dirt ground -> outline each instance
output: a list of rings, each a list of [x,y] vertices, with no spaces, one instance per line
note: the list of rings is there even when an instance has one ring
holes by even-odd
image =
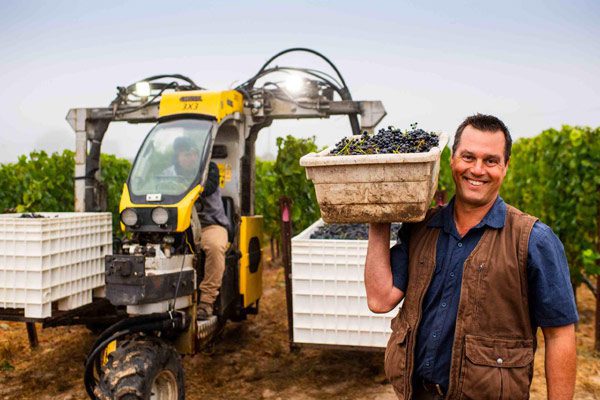
[[[332,399],[365,400],[369,399],[394,400],[395,396],[383,373],[383,353],[305,349],[298,352],[289,352],[283,270],[271,265],[264,270],[264,291],[259,315],[249,317],[248,321],[228,324],[222,337],[214,346],[200,354],[184,358],[187,399],[246,399],[301,400]],[[0,399],[86,399],[82,378],[84,358],[94,339],[93,335],[83,327],[68,327],[39,330],[40,347],[34,350],[29,349],[24,323],[0,322]],[[578,292],[581,321],[578,328],[578,363],[576,399],[600,399],[600,355],[593,355],[594,298],[586,287]],[[535,374],[530,397],[535,400],[546,398],[543,364],[543,339],[536,355]]]

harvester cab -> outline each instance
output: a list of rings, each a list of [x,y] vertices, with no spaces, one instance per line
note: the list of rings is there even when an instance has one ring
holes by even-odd
[[[262,293],[262,216],[254,214],[255,144],[259,131],[277,119],[326,118],[334,115],[348,115],[353,134],[373,129],[386,114],[381,101],[354,101],[339,71],[327,58],[310,49],[297,48],[282,51],[267,61],[258,73],[234,90],[207,91],[183,75],[158,75],[119,89],[116,99],[107,108],[82,108],[70,110],[67,119],[76,132],[75,211],[106,211],[106,189],[100,178],[100,147],[109,124],[117,121],[154,124],[140,148],[124,186],[120,206],[120,222],[126,236],[106,259],[106,298],[120,310],[125,309],[127,317],[102,332],[92,348],[86,362],[85,385],[90,398],[114,399],[126,394],[131,399],[184,399],[183,370],[178,354],[194,354],[215,336],[228,320],[244,320],[248,314],[257,314]],[[198,245],[202,240],[196,206],[205,186],[210,162],[216,163],[220,173],[220,192],[229,227],[223,279],[212,318],[197,322],[196,311],[201,293],[198,287],[204,273],[204,256]],[[308,52],[325,60],[337,74],[337,78],[313,69],[269,66],[277,57],[295,51]]]
[[[136,157],[127,181],[124,185],[120,206],[121,224],[125,231],[131,232],[130,239],[124,241],[117,254],[107,258],[106,271],[106,292],[108,300],[115,305],[126,306],[129,316],[193,308],[197,301],[196,288],[204,273],[204,257],[198,244],[202,242],[197,200],[202,193],[211,160],[219,166],[222,178],[220,182],[223,206],[229,224],[225,279],[215,309],[217,318],[210,318],[211,324],[204,322],[199,339],[210,337],[208,327],[217,328],[227,319],[243,319],[247,313],[256,313],[261,290],[259,275],[260,260],[261,216],[239,216],[240,198],[239,179],[232,179],[232,170],[239,171],[240,142],[243,126],[235,116],[243,112],[243,96],[236,91],[213,92],[193,90],[182,90],[162,94],[159,106],[158,122],[148,134]],[[238,273],[238,262],[251,258],[256,265],[241,266],[244,273]],[[189,319],[192,323],[195,317],[192,311]]]

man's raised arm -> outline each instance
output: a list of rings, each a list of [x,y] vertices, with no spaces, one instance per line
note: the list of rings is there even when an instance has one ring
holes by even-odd
[[[390,260],[390,223],[375,223],[369,225],[369,237],[365,268],[365,284],[369,309],[373,312],[378,313],[385,313],[390,311],[401,301],[405,293],[393,285],[393,278]]]

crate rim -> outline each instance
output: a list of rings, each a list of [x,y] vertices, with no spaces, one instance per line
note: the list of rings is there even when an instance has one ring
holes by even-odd
[[[343,155],[339,156],[329,155],[334,146],[330,146],[323,150],[317,153],[313,152],[305,155],[299,160],[301,166],[306,167],[322,167],[355,165],[384,164],[421,163],[435,161],[446,146],[448,142],[448,134],[444,133],[439,133],[439,145],[430,149],[428,152],[418,153],[380,154],[350,155]]]

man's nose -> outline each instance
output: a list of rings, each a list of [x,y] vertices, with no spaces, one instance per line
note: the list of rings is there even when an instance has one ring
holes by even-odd
[[[471,169],[471,173],[475,175],[483,175],[485,172],[484,167],[484,163],[482,159],[477,159],[474,166]]]

